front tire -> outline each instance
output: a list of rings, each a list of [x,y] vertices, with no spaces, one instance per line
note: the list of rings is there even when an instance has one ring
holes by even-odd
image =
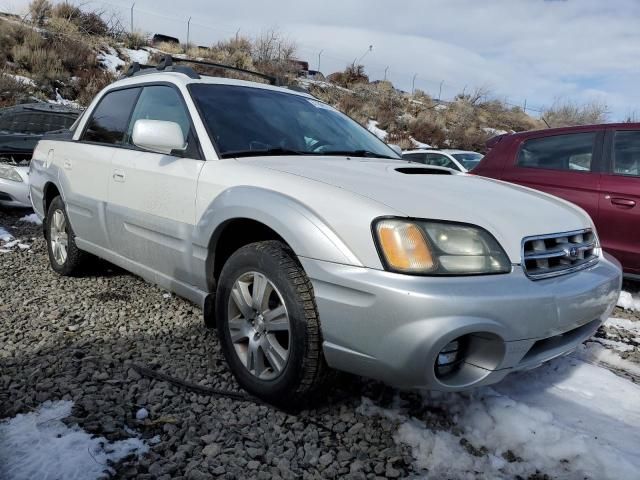
[[[70,276],[76,274],[80,270],[83,265],[86,254],[76,246],[74,234],[67,215],[65,205],[61,197],[58,196],[54,198],[49,207],[46,218],[45,229],[50,265],[54,271],[63,276]]]
[[[311,284],[295,255],[287,246],[277,241],[265,241],[247,245],[236,251],[225,264],[219,278],[216,297],[216,321],[223,352],[233,374],[240,385],[251,394],[274,404],[287,405],[302,400],[323,385],[328,368],[323,357],[320,324]]]

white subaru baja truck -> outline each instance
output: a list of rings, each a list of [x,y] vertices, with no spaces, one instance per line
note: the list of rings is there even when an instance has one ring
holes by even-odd
[[[206,324],[216,326],[227,363],[241,386],[256,396],[275,403],[300,400],[321,386],[330,368],[378,379],[396,386],[455,391],[497,382],[511,372],[534,367],[574,349],[595,332],[615,306],[621,285],[621,266],[601,251],[593,222],[583,210],[562,200],[518,186],[402,160],[397,153],[351,119],[308,94],[267,84],[205,76],[166,60],[156,68],[133,68],[127,77],[103,89],[75,125],[69,139],[40,140],[30,165],[31,197],[35,211],[43,219],[51,266],[60,275],[72,275],[92,253],[196,303],[203,309]]]

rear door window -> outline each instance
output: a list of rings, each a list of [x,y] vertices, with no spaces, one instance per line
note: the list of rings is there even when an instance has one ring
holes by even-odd
[[[526,140],[521,146],[517,160],[517,165],[521,167],[572,171],[591,171],[596,132],[579,133],[553,136]]]
[[[105,95],[93,112],[81,140],[91,142],[107,144],[120,145],[124,144],[130,117],[138,95],[141,88],[131,88],[109,92]]]
[[[640,131],[616,131],[614,139],[614,149],[612,170],[615,175],[620,175],[640,177]]]

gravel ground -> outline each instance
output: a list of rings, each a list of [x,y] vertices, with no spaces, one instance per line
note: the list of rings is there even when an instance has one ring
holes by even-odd
[[[339,378],[335,389],[312,408],[290,413],[250,402],[199,394],[161,380],[141,377],[131,365],[143,365],[168,375],[207,387],[239,391],[223,359],[214,332],[203,327],[201,311],[193,305],[107,263],[98,260],[83,278],[62,278],[49,268],[41,227],[17,220],[29,212],[0,209],[0,223],[31,248],[0,254],[0,419],[31,411],[47,400],[74,400],[73,416],[64,421],[78,424],[87,431],[114,440],[128,438],[132,429],[148,440],[159,434],[160,440],[146,456],[127,459],[116,466],[117,478],[201,479],[210,478],[395,478],[415,475],[410,447],[394,443],[395,424],[391,418],[358,414],[363,395],[386,407],[398,392],[376,383],[345,375]],[[449,429],[453,423],[445,410],[425,407],[418,394],[400,393],[410,403],[415,396],[416,410],[410,413],[434,429]],[[143,407],[149,411],[149,418],[136,420],[136,412]],[[637,284],[626,284],[625,288],[637,293]],[[639,318],[617,310],[615,316]]]

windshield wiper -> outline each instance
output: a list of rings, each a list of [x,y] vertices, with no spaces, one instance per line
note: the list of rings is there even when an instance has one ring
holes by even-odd
[[[381,154],[376,153],[372,151],[366,150],[353,150],[331,151],[327,151],[319,153],[320,155],[341,156],[364,157],[382,158],[389,159],[398,159],[393,157]]]
[[[307,155],[310,153],[296,150],[277,147],[272,148],[258,149],[239,150],[231,151],[227,151],[221,154],[221,158],[247,157],[258,156],[267,156],[290,155]]]

